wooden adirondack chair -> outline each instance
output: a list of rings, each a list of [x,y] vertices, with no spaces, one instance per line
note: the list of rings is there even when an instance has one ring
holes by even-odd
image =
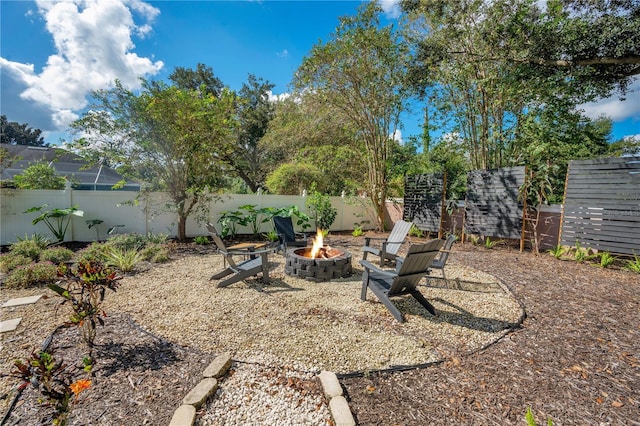
[[[254,250],[251,245],[242,245],[246,248],[233,250],[233,247],[227,248],[214,227],[211,223],[207,223],[207,228],[217,248],[218,253],[223,254],[226,266],[227,262],[229,266],[213,275],[210,280],[219,280],[230,275],[230,277],[218,283],[217,287],[221,288],[240,281],[252,276],[256,276],[262,272],[262,283],[269,284],[268,253],[273,252],[276,248],[270,248],[258,250]],[[233,256],[240,256],[244,259],[237,264]]]
[[[380,267],[384,267],[387,262],[394,261],[398,256],[399,249],[406,240],[407,235],[413,224],[412,222],[407,222],[403,220],[399,220],[394,225],[392,230],[387,238],[377,238],[365,237],[365,245],[362,249],[363,253],[363,260],[366,260],[368,253],[370,253],[380,257]],[[370,244],[372,240],[384,240],[381,244],[380,248],[372,247]]]
[[[435,309],[417,289],[418,282],[427,274],[433,260],[445,241],[439,239],[429,241],[423,244],[416,244],[410,246],[406,257],[397,271],[383,270],[364,260],[359,263],[365,268],[361,293],[361,300],[366,301],[367,290],[371,289],[372,291],[391,313],[398,322],[405,322],[402,314],[392,301],[390,297],[409,295],[413,297],[433,315],[436,315]]]
[[[439,269],[442,274],[442,278],[446,278],[445,275],[444,268],[448,259],[452,247],[457,238],[454,234],[450,234],[447,238],[444,243],[443,247],[440,249],[439,253],[436,257],[432,262],[431,269]]]

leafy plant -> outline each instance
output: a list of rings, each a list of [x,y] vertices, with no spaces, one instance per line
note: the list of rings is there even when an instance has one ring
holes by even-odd
[[[44,204],[38,207],[32,207],[22,213],[29,213],[40,212],[41,214],[31,221],[33,225],[43,221],[56,238],[58,242],[64,241],[65,235],[71,220],[72,216],[83,216],[84,212],[78,209],[78,206],[62,209],[55,208],[49,211],[42,211],[48,204]]]
[[[28,265],[32,263],[32,258],[28,257],[21,254],[12,253],[8,253],[0,256],[0,272],[8,273],[21,266]]]
[[[413,224],[410,229],[408,234],[411,236],[419,238],[422,238],[424,235],[423,231],[418,228],[415,224]]]
[[[135,249],[126,249],[115,247],[110,247],[105,254],[106,262],[107,266],[111,266],[116,268],[123,272],[129,272],[133,270],[136,264],[142,260],[143,256]]]
[[[274,230],[272,230],[268,232],[263,234],[263,235],[268,241],[273,242],[278,241],[278,233]]]
[[[600,265],[602,268],[606,268],[614,263],[614,262],[616,258],[608,252],[604,252],[600,254]]]
[[[364,233],[363,227],[361,225],[357,225],[352,232],[352,236],[357,237],[362,236]]]
[[[558,244],[557,246],[556,246],[552,249],[547,250],[547,252],[557,259],[561,259],[562,257],[566,252],[566,248]]]
[[[169,234],[165,233],[161,233],[153,234],[155,233],[150,233],[145,238],[146,242],[154,244],[162,244],[166,243],[169,239]]]
[[[475,235],[470,235],[469,238],[472,244],[472,245],[476,246],[480,244],[481,239],[479,236]]]
[[[147,237],[137,234],[119,234],[111,237],[107,240],[107,244],[110,246],[119,248],[125,250],[134,250],[138,251],[145,247],[147,241]]]
[[[292,205],[291,206],[283,207],[275,210],[271,212],[273,216],[277,216],[297,218],[295,224],[301,227],[303,231],[310,227],[310,217],[299,209],[298,206]]]
[[[40,255],[40,261],[49,261],[55,264],[57,264],[70,261],[74,255],[73,251],[65,247],[54,247],[44,250]]]
[[[580,263],[584,262],[593,258],[594,256],[590,251],[588,248],[583,248],[577,240],[576,242],[574,254],[574,258],[576,262]]]
[[[528,426],[537,426],[537,424],[535,420],[535,418],[531,409],[529,406],[525,415],[525,422],[526,420]],[[549,426],[553,426],[552,418],[548,418],[547,421],[547,425]]]
[[[40,258],[41,253],[45,250],[46,245],[43,246],[40,242],[35,240],[29,239],[25,239],[12,244],[9,249],[10,254],[21,255],[29,258],[33,261],[37,262]]]
[[[57,268],[56,266],[50,262],[41,262],[37,263],[32,263],[22,266],[20,266],[11,271],[5,279],[4,284],[9,288],[28,288],[51,283],[55,281]]]
[[[625,270],[626,269],[636,273],[640,274],[640,256],[634,253],[633,259],[629,260],[628,259],[625,266]]]
[[[267,222],[271,219],[270,214],[273,208],[266,208],[256,209],[256,205],[248,205],[239,206],[239,210],[243,211],[245,215],[244,222],[245,225],[249,225],[251,229],[254,236],[258,235],[260,228],[261,224]]]
[[[224,238],[228,236],[235,237],[237,234],[237,230],[238,226],[244,226],[248,224],[248,220],[241,211],[225,211],[221,213],[221,216],[218,220],[221,226],[221,237]]]
[[[494,248],[495,246],[501,242],[502,241],[496,240],[491,240],[488,236],[484,238],[484,244],[485,248],[490,249]]]
[[[24,380],[19,388],[24,388],[30,384],[37,388],[45,398],[48,404],[52,405],[55,410],[55,414],[52,424],[58,426],[66,425],[73,405],[80,393],[90,387],[91,381],[84,379],[73,382],[71,374],[63,363],[56,361],[53,354],[45,351],[33,352],[31,357],[24,362],[17,360],[13,363],[17,370],[12,374]]]
[[[29,235],[24,234],[26,235],[23,237],[17,237],[18,241],[25,241],[29,240],[34,242],[40,247],[44,249],[45,248],[49,245],[50,241],[46,236],[38,233],[36,233]]]
[[[99,235],[99,230],[98,225],[102,224],[104,221],[100,219],[92,219],[90,220],[86,220],[85,222],[88,226],[89,230],[90,229],[93,227],[97,228],[96,229],[96,239],[99,240],[100,240]]]
[[[314,190],[307,198],[306,204],[314,213],[314,219],[316,224],[316,228],[323,230],[329,230],[334,222],[337,214],[337,210],[331,203],[330,197]]]
[[[206,236],[196,236],[194,239],[194,243],[200,245],[208,245],[210,242],[209,238]]]
[[[63,304],[69,302],[73,312],[70,316],[70,323],[80,327],[83,340],[89,347],[93,346],[96,332],[96,324],[105,325],[100,315],[106,315],[101,307],[107,289],[114,291],[118,288],[118,279],[114,271],[100,262],[92,261],[80,262],[74,269],[63,265],[58,269],[58,276],[62,279],[57,283],[47,286],[64,299]],[[64,287],[58,284],[65,283]]]

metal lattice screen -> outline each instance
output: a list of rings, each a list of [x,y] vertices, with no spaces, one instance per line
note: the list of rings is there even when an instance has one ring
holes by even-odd
[[[525,180],[525,166],[489,170],[476,170],[468,172],[467,183],[467,191],[465,203],[465,218],[464,233],[492,237],[514,239],[521,239],[523,223],[523,204],[518,199],[518,190]]]
[[[421,231],[440,232],[442,216],[443,199],[445,190],[445,175],[442,173],[432,173],[407,176],[405,178],[404,207],[403,219],[407,221],[412,221]]]
[[[576,241],[583,247],[623,254],[640,254],[640,156],[574,161],[570,161],[563,206],[560,245],[576,246]]]

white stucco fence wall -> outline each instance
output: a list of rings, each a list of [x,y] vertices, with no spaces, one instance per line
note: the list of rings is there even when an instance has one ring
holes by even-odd
[[[9,244],[26,235],[38,234],[47,235],[53,242],[55,239],[43,221],[33,226],[31,222],[39,213],[23,213],[29,208],[47,204],[46,210],[76,206],[85,213],[83,217],[73,216],[65,237],[65,241],[80,241],[84,242],[106,239],[108,229],[116,225],[125,225],[117,231],[121,233],[155,234],[162,233],[175,237],[177,232],[177,216],[162,207],[166,204],[170,204],[170,198],[164,193],[152,193],[148,199],[140,199],[137,204],[131,203],[138,197],[138,192],[118,191],[48,190],[22,190],[0,189],[0,239],[2,245]],[[303,196],[291,196],[256,194],[226,194],[220,196],[221,200],[209,202],[210,213],[207,219],[216,224],[223,211],[237,210],[240,206],[250,204],[260,207],[283,207],[295,205],[303,212],[310,213]],[[370,222],[363,227],[370,230],[376,224],[367,200],[359,198],[356,203],[348,197],[331,197],[332,205],[339,211],[330,230],[335,231],[353,230],[356,224],[364,219]],[[198,222],[195,214],[187,221],[186,232],[188,238],[207,234],[204,224]],[[98,235],[95,227],[89,229],[86,220],[100,219],[104,222],[98,226]],[[270,221],[261,225],[260,232],[268,232],[274,228]],[[237,230],[241,234],[248,234],[252,231],[247,227],[241,227]]]

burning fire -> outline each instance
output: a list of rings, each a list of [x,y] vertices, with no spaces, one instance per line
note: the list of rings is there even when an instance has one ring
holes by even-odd
[[[323,241],[323,237],[322,230],[318,227],[316,236],[313,240],[312,250],[311,250],[310,254],[311,258],[317,258],[321,250],[324,246]]]

